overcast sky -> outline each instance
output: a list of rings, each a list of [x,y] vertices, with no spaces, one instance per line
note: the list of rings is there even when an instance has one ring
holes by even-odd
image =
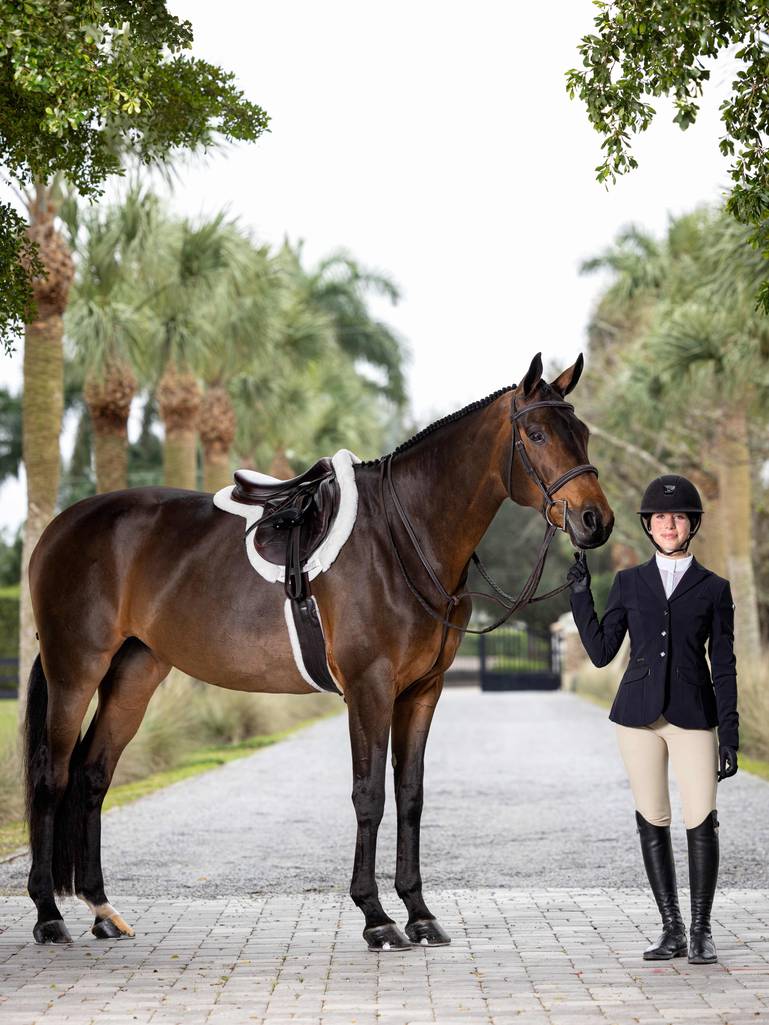
[[[728,68],[716,69],[697,125],[684,133],[671,123],[671,107],[659,101],[660,119],[634,147],[641,167],[608,191],[593,177],[601,149],[580,102],[568,100],[563,72],[578,63],[577,42],[591,27],[595,8],[590,0],[558,0],[546,6],[482,0],[472,3],[339,0],[288,0],[272,5],[231,0],[179,0],[168,7],[194,24],[196,55],[232,70],[245,93],[271,114],[271,131],[255,144],[232,148],[184,171],[172,203],[178,211],[193,215],[226,207],[265,242],[304,238],[310,259],[344,246],[365,264],[392,274],[404,293],[397,308],[376,307],[407,340],[411,353],[408,377],[414,415],[423,420],[443,414],[522,377],[535,351],[567,367],[585,347],[585,325],[601,281],[578,275],[580,261],[600,251],[630,221],[661,232],[669,216],[721,197],[728,178],[716,144],[721,130],[717,107],[728,89]],[[23,489],[11,486],[0,492],[0,523],[15,524],[23,514]],[[0,359],[0,381],[19,384],[19,356]]]

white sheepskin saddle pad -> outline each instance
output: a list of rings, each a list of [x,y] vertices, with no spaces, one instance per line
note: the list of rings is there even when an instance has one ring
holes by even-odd
[[[338,511],[325,539],[311,555],[303,567],[310,580],[331,566],[351,534],[357,515],[358,497],[353,466],[361,460],[348,449],[341,449],[331,458],[340,492]],[[215,506],[224,511],[241,517],[245,520],[244,533],[259,520],[263,513],[263,506],[242,503],[232,500],[233,485],[229,485],[216,493],[213,498]],[[284,582],[286,568],[269,562],[261,557],[255,546],[255,531],[251,530],[246,537],[246,552],[252,567],[268,582]],[[252,475],[266,482],[273,482],[275,478],[262,474]]]

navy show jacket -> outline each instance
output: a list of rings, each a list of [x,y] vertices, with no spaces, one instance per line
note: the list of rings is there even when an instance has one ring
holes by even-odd
[[[701,565],[694,557],[670,596],[666,596],[655,555],[648,562],[616,573],[603,617],[599,623],[589,589],[578,594],[571,590],[571,608],[583,644],[593,664],[601,668],[616,656],[627,630],[630,634],[631,654],[608,718],[625,726],[646,726],[663,716],[670,723],[685,728],[703,729],[718,726],[720,744],[738,748],[736,661],[733,648],[734,630],[734,607],[729,582]],[[712,677],[705,656],[706,641]]]

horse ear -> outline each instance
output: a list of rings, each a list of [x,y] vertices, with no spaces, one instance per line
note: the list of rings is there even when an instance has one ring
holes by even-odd
[[[532,360],[529,368],[521,384],[524,397],[528,397],[533,391],[541,379],[543,368],[541,353],[537,353]]]
[[[581,352],[573,365],[562,373],[558,378],[551,383],[551,387],[563,396],[572,391],[578,382],[582,372],[584,364],[584,359]]]

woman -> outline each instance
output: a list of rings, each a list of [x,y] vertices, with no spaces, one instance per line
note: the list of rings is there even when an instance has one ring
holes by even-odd
[[[680,790],[687,836],[692,915],[687,955],[691,964],[708,964],[718,960],[709,921],[717,880],[719,854],[716,803],[717,782],[737,772],[738,729],[736,663],[733,648],[734,607],[729,582],[702,566],[687,550],[700,525],[703,510],[698,490],[688,479],[677,475],[666,475],[651,481],[644,494],[639,513],[643,529],[658,552],[646,563],[616,573],[603,618],[598,622],[590,589],[590,575],[583,552],[569,571],[572,610],[584,647],[595,666],[604,666],[615,657],[628,629],[631,643],[630,659],[610,712],[632,790],[644,864],[662,919],[662,936],[642,954],[646,960],[669,959],[687,954],[687,938],[678,903],[670,827],[671,820],[667,765],[670,758]],[[705,642],[711,666],[705,660]]]

